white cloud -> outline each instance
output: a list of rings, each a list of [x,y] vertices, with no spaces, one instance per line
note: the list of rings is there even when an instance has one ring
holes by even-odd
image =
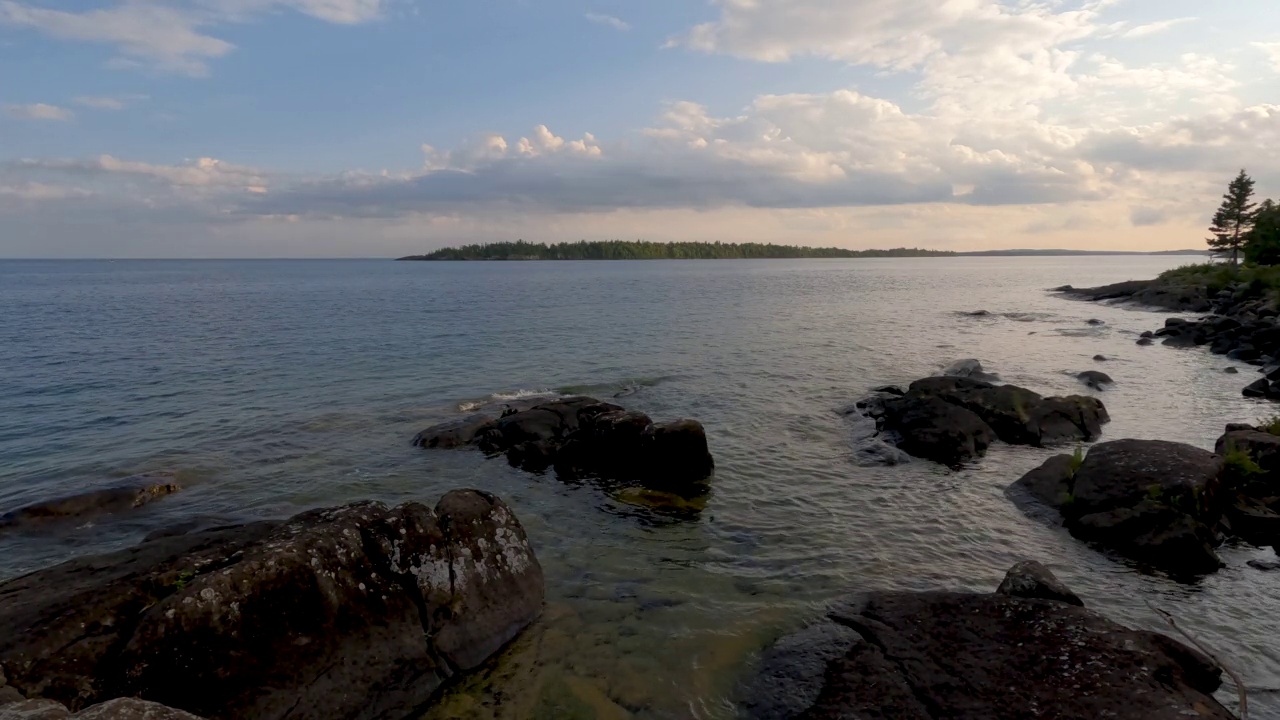
[[[74,187],[51,185],[35,182],[26,182],[21,184],[11,185],[0,185],[0,198],[10,197],[28,201],[44,201],[86,197],[92,194],[87,191]]]
[[[1163,20],[1136,26],[1128,29],[1122,33],[1122,37],[1129,38],[1138,38],[1158,34],[1166,31],[1176,26],[1196,21],[1196,17],[1184,17]]]
[[[291,9],[330,23],[355,24],[379,18],[382,10],[382,0],[198,0],[194,3],[175,2],[164,4],[143,0],[120,0],[113,6],[78,12],[55,10],[9,0],[0,0],[0,24],[33,28],[58,39],[104,43],[114,46],[120,55],[108,63],[115,68],[153,67],[161,71],[196,76],[208,75],[208,61],[225,56],[235,46],[208,33],[210,28],[229,22],[249,20],[258,15],[280,9]]]
[[[149,99],[146,95],[131,94],[115,96],[79,96],[74,98],[73,102],[84,107],[100,110],[122,110],[132,103]]]
[[[66,109],[57,106],[41,103],[22,105],[5,105],[5,110],[10,116],[21,119],[49,121],[66,121],[74,118],[73,113]]]
[[[619,18],[608,15],[596,13],[587,13],[584,18],[593,23],[610,27],[620,31],[627,31],[631,29],[631,25],[627,22]]]
[[[1266,54],[1270,62],[1277,73],[1280,73],[1280,42],[1256,42],[1251,45]]]

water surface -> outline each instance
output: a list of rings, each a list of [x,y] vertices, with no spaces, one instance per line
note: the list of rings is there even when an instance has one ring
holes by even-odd
[[[1101,368],[1118,382],[1102,395],[1113,419],[1103,436],[1175,439],[1211,449],[1225,422],[1254,420],[1271,409],[1239,396],[1252,368],[1227,376],[1224,360],[1201,351],[1135,346],[1136,334],[1162,324],[1162,314],[1062,300],[1043,288],[1141,279],[1188,260],[1170,257],[1069,257],[647,262],[399,263],[384,261],[4,261],[0,270],[0,510],[104,484],[122,476],[154,469],[177,469],[188,489],[133,513],[51,533],[0,536],[1,576],[13,576],[72,556],[122,547],[157,527],[194,515],[239,521],[365,498],[433,501],[448,489],[467,485],[501,494],[524,522],[548,575],[547,613],[497,664],[452,690],[430,717],[731,718],[733,688],[764,643],[812,617],[841,592],[871,589],[992,589],[1013,562],[1031,557],[1049,565],[1092,607],[1133,626],[1165,628],[1151,606],[1165,609],[1247,678],[1255,717],[1280,713],[1280,573],[1260,573],[1244,563],[1272,552],[1243,546],[1223,550],[1229,567],[1196,585],[1181,585],[1095,551],[1014,508],[1002,490],[1052,451],[994,445],[986,459],[956,473],[922,461],[895,468],[863,468],[852,463],[849,426],[832,411],[879,384],[908,382],[958,358],[977,357],[1005,379],[1047,394],[1088,392],[1072,375]],[[695,416],[706,425],[719,469],[701,514],[676,517],[638,507],[631,495],[524,473],[470,452],[423,451],[408,445],[417,430],[494,396],[560,391],[611,395],[627,387],[634,391],[620,401],[659,420]],[[990,317],[959,316],[982,308]]]

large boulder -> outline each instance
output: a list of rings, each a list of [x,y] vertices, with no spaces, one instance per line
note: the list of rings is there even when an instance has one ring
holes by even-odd
[[[997,593],[1011,596],[1052,600],[1082,607],[1084,606],[1083,601],[1063,583],[1044,565],[1035,561],[1023,561],[1013,566],[1007,573],[1004,579],[997,589]]]
[[[1069,601],[1013,595],[946,592],[874,592],[849,598],[802,632],[784,638],[764,653],[759,675],[746,689],[743,706],[746,716],[760,720],[883,718],[899,720],[1017,720],[1034,716],[1078,720],[1103,717],[1121,720],[1181,720],[1188,717],[1228,720],[1234,716],[1212,697],[1221,682],[1221,670],[1209,658],[1165,635],[1126,628]]]
[[[1220,488],[1224,465],[1221,456],[1184,444],[1151,440],[1121,440],[1095,445],[1080,462],[1068,455],[1055,456],[1011,485],[1010,495],[1016,499],[1031,498],[1056,511],[1073,535],[1179,576],[1192,576],[1214,571],[1222,564],[1213,548],[1221,541],[1216,529],[1220,516]]]
[[[455,491],[444,496],[434,509],[414,502],[392,508],[372,501],[304,513],[286,522],[267,522],[161,537],[117,553],[74,560],[0,584],[0,661],[9,683],[28,697],[56,700],[74,711],[117,697],[137,697],[214,719],[401,719],[426,702],[444,681],[485,661],[539,614],[544,596],[543,573],[518,522],[500,498],[476,491]]]
[[[34,526],[59,521],[80,521],[94,516],[115,513],[143,506],[156,499],[178,492],[181,488],[174,474],[167,472],[155,472],[128,477],[114,483],[111,487],[84,492],[22,507],[0,515],[0,529]]]
[[[73,714],[63,705],[54,701],[41,699],[30,700],[22,699],[7,703],[0,699],[0,720],[204,720],[199,717],[183,711],[155,703],[132,698],[119,698],[92,706]]]
[[[428,428],[415,436],[414,445],[430,448],[476,447],[488,454],[505,456],[510,464],[535,473],[554,468],[561,477],[596,477],[639,481],[650,488],[697,494],[705,489],[704,483],[715,470],[703,426],[695,420],[682,419],[666,423],[655,423],[645,414],[579,395],[506,412],[500,417],[477,415]]]
[[[891,431],[898,447],[911,455],[935,461],[948,466],[956,466],[984,455],[988,447],[995,439],[995,433],[980,417],[968,410],[937,397],[909,394],[905,397],[885,403],[884,427]]]

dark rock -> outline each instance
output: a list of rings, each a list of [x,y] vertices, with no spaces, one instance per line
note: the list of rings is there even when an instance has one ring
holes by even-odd
[[[910,462],[910,456],[902,450],[892,445],[877,439],[871,439],[857,446],[854,451],[854,459],[859,466],[866,467],[895,466]]]
[[[986,310],[977,310],[975,311],[964,311],[960,312],[961,315],[973,317],[986,317],[993,314]]]
[[[995,440],[995,434],[985,422],[972,412],[938,397],[909,395],[886,403],[885,426],[898,436],[898,447],[911,455],[935,461],[953,467],[984,455],[988,446]]]
[[[1247,362],[1257,360],[1263,355],[1260,351],[1251,345],[1241,345],[1229,351],[1226,355],[1228,359],[1237,360]]]
[[[982,381],[994,381],[999,379],[997,375],[985,371],[980,361],[976,359],[964,359],[955,362],[943,369],[941,373],[943,376],[967,378]]]
[[[1100,354],[1093,356],[1093,360],[1100,362],[1105,362],[1109,359],[1103,355]]]
[[[1238,374],[1238,369],[1230,366],[1224,369],[1224,373],[1229,374]]]
[[[496,427],[496,422],[492,417],[485,415],[473,415],[465,418],[437,425],[422,431],[413,440],[413,445],[419,447],[449,449],[468,446],[475,442],[478,436]]]
[[[1140,338],[1149,339],[1153,338],[1155,336],[1154,332],[1150,331],[1144,331],[1140,336]]]
[[[1044,398],[1031,390],[1011,385],[998,386],[969,378],[934,377],[913,382],[907,395],[939,397],[975,413],[994,430],[1000,439],[1011,444],[1043,445],[1073,440],[1092,440],[1101,433],[1101,424],[1110,421],[1105,408],[1097,398],[1078,396]]]
[[[1149,346],[1153,344],[1153,340],[1149,337],[1143,337],[1136,341],[1136,344],[1140,346]]]
[[[1276,480],[1272,486],[1276,495],[1280,495],[1280,437],[1257,429],[1249,425],[1234,424],[1226,426],[1226,432],[1215,443],[1215,452],[1220,455],[1225,455],[1234,450],[1246,452],[1266,476],[1275,476]],[[1236,486],[1236,490],[1243,489]]]
[[[434,509],[412,502],[396,508],[369,502],[304,513],[286,522],[263,522],[158,539],[117,553],[74,560],[0,584],[0,660],[11,684],[29,696],[58,700],[74,710],[117,697],[138,697],[212,718],[305,719],[407,717],[448,678],[475,667],[503,646],[540,613],[544,592],[542,572],[517,520],[500,499],[474,490],[446,494]]]
[[[1251,383],[1242,390],[1242,394],[1246,397],[1268,397],[1270,393],[1270,389],[1272,382],[1264,378],[1262,378]]]
[[[1166,319],[1164,326],[1167,328],[1179,327],[1188,325],[1189,321],[1183,318],[1172,317]]]
[[[852,598],[800,633],[783,639],[765,653],[758,678],[748,687],[743,708],[746,717],[773,720],[845,720],[880,718],[900,720],[1021,720],[1028,717],[1083,718],[1107,717],[1122,720],[1180,720],[1187,717],[1226,719],[1234,717],[1212,697],[1221,683],[1221,671],[1208,657],[1164,635],[1125,628],[1091,611],[1059,601],[1003,595],[942,592],[874,592]]]
[[[1076,375],[1077,379],[1090,388],[1099,391],[1104,390],[1106,386],[1114,383],[1111,377],[1104,373],[1097,371],[1085,371]]]
[[[1024,561],[1013,566],[1008,572],[996,592],[1004,595],[1028,598],[1036,598],[1061,602],[1081,607],[1085,606],[1083,601],[1043,565],[1035,561]]]
[[[1073,458],[1057,455],[1010,486],[1010,496],[1027,495],[1060,512],[1065,526],[1078,538],[1097,543],[1124,556],[1164,569],[1174,576],[1185,577],[1214,571],[1222,564],[1213,548],[1221,541],[1213,529],[1218,523],[1216,498],[1220,495],[1223,460],[1218,455],[1187,445],[1162,441],[1122,440],[1095,445],[1073,473]]]
[[[1257,501],[1246,496],[1241,495],[1236,497],[1235,501],[1226,507],[1224,521],[1233,535],[1251,544],[1263,547],[1280,545],[1280,514]]]
[[[906,393],[901,387],[894,385],[884,385],[872,389],[872,392],[898,396],[902,396]]]
[[[126,478],[110,488],[92,491],[26,506],[0,515],[0,529],[46,523],[51,521],[80,520],[99,515],[114,513],[140,507],[154,500],[181,490],[173,473],[149,473]]]
[[[1246,563],[1251,567],[1265,571],[1275,571],[1280,570],[1280,561],[1262,560],[1258,560],[1250,560]]]
[[[1105,321],[1093,318],[1086,321],[1086,324],[1093,326],[1097,326],[1106,325]]]
[[[1046,397],[1040,405],[1029,411],[1031,426],[1035,428],[1038,436],[1037,446],[1045,446],[1078,440],[1091,441],[1101,436],[1101,424],[1110,422],[1109,414],[1101,401],[1092,396]]]
[[[627,411],[619,406],[582,396],[541,403],[506,413],[496,419],[481,415],[423,430],[414,441],[415,445],[438,448],[474,446],[491,455],[503,455],[512,466],[538,473],[554,468],[561,477],[593,477],[637,480],[656,489],[686,488],[700,493],[706,488],[692,488],[711,476],[714,468],[703,426],[692,419],[656,425],[645,413]]]
[[[1197,346],[1196,340],[1194,336],[1188,334],[1184,335],[1172,335],[1165,338],[1161,345],[1173,347],[1180,347],[1184,348]]]

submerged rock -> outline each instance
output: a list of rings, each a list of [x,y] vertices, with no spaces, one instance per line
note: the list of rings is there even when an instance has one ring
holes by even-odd
[[[1083,607],[1083,601],[1042,564],[1035,561],[1024,561],[1013,566],[1008,572],[996,592],[1000,594],[1018,597],[1043,599],[1056,601]]]
[[[1114,382],[1110,376],[1104,373],[1097,371],[1084,371],[1076,375],[1077,379],[1091,389],[1099,391],[1104,390],[1106,386],[1113,384]]]
[[[158,472],[132,476],[122,480],[110,488],[95,490],[30,505],[0,515],[0,529],[29,526],[58,521],[77,521],[100,515],[116,513],[140,507],[156,499],[178,492],[181,488],[172,472]]]
[[[1103,717],[1125,720],[1180,720],[1187,717],[1226,719],[1234,717],[1212,697],[1221,683],[1221,669],[1199,652],[1161,634],[1126,628],[1092,611],[1059,600],[996,594],[946,592],[873,592],[848,598],[803,631],[787,636],[765,651],[758,676],[746,687],[742,706],[746,716],[760,720],[827,720],[888,717],[898,720],[1020,720],[1034,716],[1081,720]]]
[[[427,702],[444,681],[481,664],[530,623],[541,611],[544,589],[543,574],[518,521],[499,498],[469,489],[446,494],[434,509],[413,502],[392,509],[375,501],[307,512],[285,522],[262,522],[157,539],[116,553],[74,560],[0,584],[0,661],[9,683],[28,697],[55,700],[74,710],[118,697],[139,697],[210,718],[298,719],[403,718]]]
[[[536,473],[553,468],[563,477],[591,476],[640,481],[647,486],[665,490],[700,492],[702,483],[714,472],[714,461],[709,451],[704,428],[698,421],[685,419],[656,424],[646,415],[589,397],[581,396],[560,399],[505,413],[501,418],[478,415],[429,428],[416,435],[414,445],[430,448],[476,447],[490,455],[504,455],[512,466]]]
[[[947,366],[941,372],[942,376],[968,378],[983,381],[996,381],[1000,378],[996,375],[985,371],[980,361],[972,358],[957,361]]]
[[[1186,444],[1148,440],[1121,440],[1095,445],[1079,465],[1069,455],[1052,458],[1014,483],[1009,492],[1015,498],[1029,496],[1057,511],[1071,534],[1179,576],[1192,576],[1211,572],[1222,566],[1214,548],[1221,541],[1214,529],[1220,520],[1217,502],[1223,468],[1223,458]]]

